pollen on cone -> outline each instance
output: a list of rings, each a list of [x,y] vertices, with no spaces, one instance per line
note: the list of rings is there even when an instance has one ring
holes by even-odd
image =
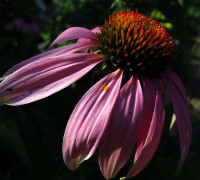
[[[101,26],[101,33],[97,34],[99,39],[99,48],[102,54],[106,55],[108,59],[107,64],[108,62],[109,66],[113,66],[116,68],[124,69],[125,72],[129,72],[131,69],[131,74],[136,74],[153,75],[157,76],[164,70],[170,67],[173,62],[173,58],[175,50],[175,45],[173,41],[171,36],[167,33],[166,29],[163,27],[156,21],[139,13],[137,13],[130,11],[124,12],[118,12],[115,14],[110,15],[108,21],[106,19],[103,26]],[[139,62],[142,65],[138,66]],[[129,64],[127,67],[127,62]]]

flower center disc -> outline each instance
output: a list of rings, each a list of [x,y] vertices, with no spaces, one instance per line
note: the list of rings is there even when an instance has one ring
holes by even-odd
[[[120,68],[130,74],[144,75],[157,76],[161,72],[171,66],[175,50],[175,45],[173,41],[171,36],[166,31],[165,27],[163,27],[156,21],[139,13],[137,13],[130,11],[125,12],[118,12],[109,16],[109,21],[105,20],[104,25],[100,27],[101,33],[98,34],[99,42],[99,49],[101,53],[107,56],[108,60],[106,63],[110,67],[115,68],[113,69]]]

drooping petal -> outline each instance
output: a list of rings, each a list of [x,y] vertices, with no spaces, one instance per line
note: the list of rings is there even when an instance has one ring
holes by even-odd
[[[188,103],[187,98],[184,87],[180,79],[176,74],[169,70],[167,70],[163,73],[163,77],[165,77],[169,78],[174,85],[174,86],[182,97],[183,101],[184,99],[185,107],[187,108],[188,114],[189,112],[189,107]]]
[[[141,86],[139,80],[131,78],[122,89],[117,100],[111,116],[111,122],[109,125],[100,145],[99,152],[99,161],[101,170],[105,178],[108,179],[114,178],[118,172],[124,165],[130,157],[131,154],[136,143],[138,132],[140,125],[141,120],[143,113],[143,98]]]
[[[145,142],[146,138],[148,134],[151,123],[154,110],[155,103],[156,91],[153,85],[147,78],[143,78],[143,95],[144,99],[143,112],[143,119],[141,125],[141,129],[140,129],[137,141],[137,146],[135,156],[135,161],[137,160],[143,148],[143,146]]]
[[[16,65],[11,68],[4,74],[4,78],[8,75],[25,66],[26,65],[33,63],[33,62],[52,57],[56,56],[61,55],[64,53],[66,54],[70,54],[86,48],[93,47],[97,46],[96,45],[95,43],[91,42],[79,42],[81,43],[76,43],[64,46],[50,50],[35,56],[24,61]]]
[[[104,78],[98,82],[84,95],[75,108],[70,118],[65,131],[63,142],[63,157],[66,164],[71,170],[75,170],[79,166],[81,162],[91,157],[95,151],[104,132],[109,122],[109,117],[115,102],[117,98],[119,93],[122,76],[122,73],[119,69]]]
[[[72,27],[66,30],[62,33],[54,40],[50,46],[50,48],[56,44],[66,41],[76,39],[82,38],[93,39],[91,40],[97,41],[97,38],[96,33],[92,32],[92,31],[85,28],[79,27]]]
[[[0,104],[15,105],[20,105],[29,103],[46,97],[68,86],[80,78],[93,68],[98,63],[103,60],[102,55],[88,54],[76,53],[78,54],[68,54],[67,56],[63,54],[59,56],[50,57],[36,61],[21,68],[5,78],[0,84]]]
[[[135,175],[145,168],[145,167],[149,162],[152,158],[157,148],[160,141],[161,136],[164,122],[164,118],[165,114],[164,105],[162,94],[162,93],[158,88],[158,91],[156,95],[154,110],[152,119],[148,133],[143,146],[141,152],[135,161],[133,166],[128,173],[126,177],[127,178],[129,178]]]
[[[176,121],[179,133],[180,140],[181,154],[181,155],[177,171],[177,173],[180,173],[183,164],[186,159],[189,149],[191,141],[192,131],[192,127],[190,118],[189,113],[189,108],[186,99],[187,99],[185,93],[183,86],[179,78],[173,74],[170,75],[173,75],[169,78],[166,78],[165,81],[169,91],[171,98],[172,103],[173,105],[176,118]]]

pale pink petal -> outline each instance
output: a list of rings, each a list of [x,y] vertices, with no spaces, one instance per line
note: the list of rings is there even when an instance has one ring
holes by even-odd
[[[182,166],[182,165],[186,159],[189,149],[191,141],[192,131],[192,127],[190,118],[189,113],[189,108],[187,103],[186,100],[185,92],[182,84],[178,77],[178,80],[177,77],[175,79],[174,73],[170,78],[166,78],[166,80],[165,81],[169,91],[171,98],[172,103],[173,105],[176,118],[176,121],[178,128],[180,139],[181,155],[177,171],[180,173]],[[174,83],[177,82],[176,84]]]
[[[69,54],[79,51],[79,50],[91,47],[95,47],[96,45],[95,43],[89,42],[82,42],[80,43],[76,43],[64,46],[50,50],[35,56],[24,61],[14,66],[7,71],[4,75],[4,77],[27,65],[33,62],[37,61],[50,57],[58,56],[64,54],[62,53]]]
[[[96,33],[92,32],[92,31],[85,28],[79,27],[72,27],[66,30],[62,33],[54,40],[50,46],[50,48],[56,44],[66,41],[75,39],[84,38],[91,39],[95,41],[99,40],[97,38],[97,37]]]
[[[109,125],[100,145],[99,152],[99,160],[100,166],[102,173],[106,179],[110,179],[115,177],[118,172],[124,165],[130,157],[137,140],[138,132],[142,118],[143,112],[143,98],[141,86],[139,80],[131,78],[122,89],[117,100],[111,116],[110,118],[111,122]]]
[[[0,104],[16,105],[20,105],[29,103],[46,97],[68,86],[80,78],[93,68],[98,63],[103,60],[102,55],[88,54],[84,54],[78,53],[76,54],[68,54],[67,56],[64,54],[59,56],[49,57],[27,65],[21,68],[5,78],[0,84]]]
[[[117,98],[119,93],[122,76],[122,73],[119,69],[104,78],[98,82],[84,95],[75,108],[71,116],[66,128],[63,141],[63,157],[66,164],[71,170],[75,170],[79,166],[81,162],[91,157],[95,151],[104,132],[109,122],[109,117],[115,102]]]
[[[155,153],[156,150],[160,141],[161,136],[164,123],[164,119],[165,115],[164,105],[163,101],[162,92],[158,90],[156,97],[154,111],[148,134],[144,144],[141,152],[139,156],[135,162],[133,166],[128,173],[126,177],[127,178],[129,178],[135,175],[141,171],[142,171],[152,158]]]

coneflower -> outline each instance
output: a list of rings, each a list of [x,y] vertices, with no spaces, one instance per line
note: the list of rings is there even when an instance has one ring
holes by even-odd
[[[61,42],[75,39],[79,39],[76,43],[57,48],[38,55],[18,64],[13,67],[3,76],[0,85],[0,103],[15,106],[29,103],[46,97],[68,86],[83,76],[95,66],[100,63],[109,74],[89,89],[76,106],[68,122],[65,132],[63,142],[63,157],[66,164],[71,170],[75,170],[83,161],[91,157],[97,148],[99,148],[99,163],[102,173],[106,179],[114,178],[119,171],[129,159],[136,145],[136,152],[133,166],[127,174],[125,178],[129,178],[142,171],[152,158],[157,148],[161,138],[165,115],[164,99],[166,94],[170,94],[171,99],[173,106],[180,138],[181,155],[178,170],[180,171],[183,163],[187,156],[191,140],[192,129],[189,114],[189,110],[185,93],[184,88],[179,78],[169,69],[173,64],[173,57],[175,53],[175,45],[171,37],[164,28],[156,21],[141,14],[130,11],[118,12],[109,16],[102,27],[91,30],[79,27],[73,27],[66,30],[61,35],[57,37],[50,47]]]

